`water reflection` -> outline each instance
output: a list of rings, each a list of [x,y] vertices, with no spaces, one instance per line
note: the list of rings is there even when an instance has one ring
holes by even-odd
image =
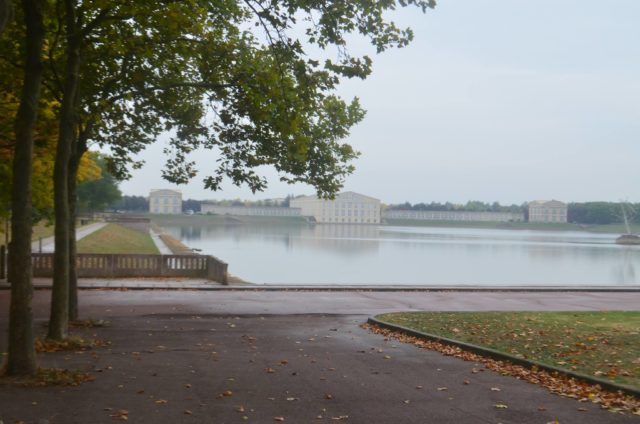
[[[640,248],[614,245],[615,235],[574,232],[547,232],[506,230],[394,227],[362,225],[331,225],[271,224],[192,226],[168,227],[169,231],[188,245],[229,261],[231,273],[256,283],[307,284],[320,283],[369,284],[482,284],[499,285],[590,284],[603,285],[640,283],[635,270],[640,264]]]

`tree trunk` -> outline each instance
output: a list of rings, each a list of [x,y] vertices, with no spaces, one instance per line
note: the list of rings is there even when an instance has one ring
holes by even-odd
[[[77,206],[77,177],[80,161],[82,156],[87,150],[85,141],[81,140],[76,140],[75,144],[69,164],[69,171],[68,188],[69,200],[68,198],[70,216],[69,227],[70,227],[69,240],[69,301],[69,320],[73,321],[78,319],[78,293],[76,261],[77,255],[76,232]]]
[[[7,375],[28,375],[36,372],[36,360],[33,333],[33,318],[31,303],[33,293],[31,255],[32,215],[32,174],[33,132],[37,117],[43,68],[41,57],[44,35],[42,4],[41,0],[23,0],[22,4],[26,28],[26,59],[24,71],[24,83],[19,107],[16,118],[16,143],[13,161],[12,207],[12,238],[9,259],[10,263],[11,299],[10,304],[8,356],[6,370]]]
[[[69,280],[68,303],[68,308],[69,320],[73,321],[78,319],[77,271],[76,262],[77,253],[76,236],[76,183],[75,178],[76,172],[70,169],[68,185],[69,191],[68,208],[69,206]],[[72,168],[72,163],[69,168]]]
[[[11,0],[0,0],[0,34],[12,18],[13,13],[12,12],[12,4]]]
[[[69,192],[68,188],[69,170],[69,163],[71,152],[77,132],[76,96],[78,87],[79,77],[81,35],[78,29],[79,25],[76,21],[76,4],[74,0],[65,0],[65,27],[67,38],[65,81],[60,116],[59,135],[54,170],[55,245],[54,258],[54,270],[48,338],[58,340],[66,338],[68,330],[69,312],[69,268],[70,258],[69,241],[70,233]]]

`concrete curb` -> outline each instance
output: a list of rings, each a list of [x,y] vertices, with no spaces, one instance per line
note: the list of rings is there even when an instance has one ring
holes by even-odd
[[[258,285],[252,284],[232,286],[220,285],[216,283],[203,284],[177,283],[173,286],[169,283],[152,283],[119,281],[120,280],[111,280],[116,284],[86,284],[80,281],[79,288],[85,290],[102,289],[157,290],[190,290],[213,291],[297,291],[320,292],[432,292],[494,292],[517,293],[558,293],[562,292],[575,293],[640,293],[640,287],[636,286],[618,288],[598,286],[594,287],[583,286],[579,287],[562,286],[552,287],[505,287],[493,286],[487,287],[469,286],[409,286],[395,285],[373,286],[368,285],[356,286],[312,285]],[[52,285],[34,284],[34,290],[50,289]],[[5,281],[0,281],[0,290],[8,290],[11,286]]]
[[[422,332],[381,320],[374,317],[368,317],[368,323],[394,331],[400,332],[407,335],[439,342],[448,345],[459,347],[467,351],[471,351],[480,355],[503,361],[508,361],[514,364],[530,369],[534,367],[548,371],[560,374],[591,384],[598,385],[602,388],[611,391],[617,392],[619,391],[636,397],[640,397],[640,390],[626,385],[621,385],[595,377],[548,365],[538,362],[514,356],[500,351],[432,334]]]

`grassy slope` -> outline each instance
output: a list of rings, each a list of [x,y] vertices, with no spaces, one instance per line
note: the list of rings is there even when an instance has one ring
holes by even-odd
[[[160,254],[149,234],[138,231],[116,224],[109,224],[101,229],[85,237],[78,241],[78,253],[113,253],[136,254]]]
[[[640,312],[481,312],[477,313],[457,312],[413,312],[380,315],[381,319],[418,330],[484,346],[547,364],[565,368],[588,375],[592,375],[619,383],[640,388]]]

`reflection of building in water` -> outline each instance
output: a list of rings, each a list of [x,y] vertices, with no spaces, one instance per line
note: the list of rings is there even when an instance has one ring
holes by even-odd
[[[149,197],[149,212],[159,214],[182,214],[182,196],[181,191],[164,189],[151,189]]]
[[[201,240],[201,226],[181,226],[180,229],[180,240],[192,241],[193,240]]]
[[[303,216],[313,217],[317,223],[335,223],[380,224],[380,200],[353,192],[345,192],[339,194],[332,200],[321,199],[315,196],[306,196],[290,200],[290,206],[293,208],[299,208]]]
[[[567,204],[554,200],[547,201],[539,200],[537,201],[533,201],[529,203],[529,222],[561,223],[567,223]]]
[[[295,249],[302,247],[306,249],[311,249],[326,252],[330,254],[338,252],[342,258],[353,257],[378,251],[380,246],[379,231],[379,227],[371,225],[347,225],[343,224],[335,225],[318,225],[307,227],[298,235],[290,238],[288,247]]]
[[[212,204],[202,203],[201,208],[201,213],[208,213],[222,215],[247,216],[289,217],[296,216],[300,216],[300,209],[293,208],[266,206],[261,207],[239,206],[221,206]]]
[[[440,220],[447,221],[473,221],[496,222],[520,222],[524,221],[524,214],[520,213],[502,212],[491,212],[455,211],[429,211],[407,210],[386,210],[383,214],[383,218],[391,219],[426,220],[431,220],[436,221]]]

